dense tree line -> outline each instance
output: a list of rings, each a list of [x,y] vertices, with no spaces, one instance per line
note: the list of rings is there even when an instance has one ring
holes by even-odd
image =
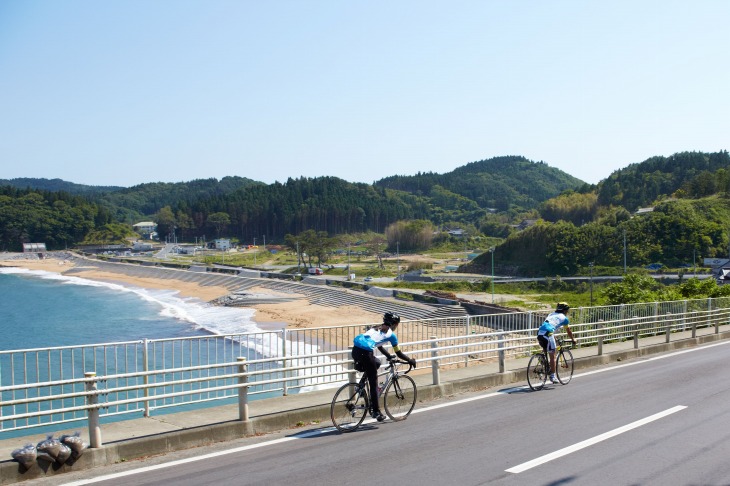
[[[685,184],[690,183],[700,177],[704,181],[708,180],[707,173],[714,173],[722,169],[728,170],[730,166],[730,156],[726,150],[714,153],[688,152],[678,153],[668,157],[653,157],[641,163],[633,164],[623,169],[616,171],[598,184],[597,194],[599,204],[603,206],[622,206],[633,212],[638,208],[652,205],[658,198],[670,196],[680,189],[686,189]],[[728,191],[727,178],[724,179],[724,187],[714,187],[705,191],[703,195],[708,195],[718,191]]]
[[[614,305],[645,302],[672,301],[691,299],[714,298],[730,296],[730,285],[720,285],[713,279],[702,279],[693,278],[675,285],[666,286],[658,282],[649,275],[627,274],[621,282],[610,284],[600,292],[602,303],[606,305]]]
[[[428,218],[430,208],[426,201],[409,194],[375,187],[367,184],[354,184],[334,177],[288,179],[285,183],[251,186],[228,195],[200,200],[191,205],[182,203],[170,208],[174,214],[182,213],[190,217],[195,233],[213,235],[210,216],[216,213],[226,213],[231,221],[223,230],[226,235],[248,242],[265,235],[270,241],[281,240],[287,234],[298,234],[306,230],[325,231],[331,235],[356,232],[373,231],[382,233],[387,225],[397,220],[406,219]]]
[[[698,258],[725,256],[728,251],[730,159],[726,151],[710,154],[690,152],[654,158],[616,172],[596,186],[590,186],[540,162],[534,163],[522,157],[500,157],[468,164],[447,174],[429,173],[385,178],[371,185],[352,183],[333,177],[301,178],[266,184],[239,177],[198,180],[185,183],[155,183],[98,192],[71,185],[72,192],[31,189],[34,179],[21,180],[28,188],[4,186],[0,192],[0,248],[18,250],[27,241],[42,241],[52,248],[120,239],[139,220],[155,220],[161,239],[174,233],[181,242],[196,238],[231,237],[245,243],[283,241],[287,235],[297,238],[303,234],[311,248],[328,248],[334,235],[371,232],[388,235],[381,245],[392,251],[398,244],[404,251],[428,247],[434,229],[448,225],[507,239],[495,251],[495,260],[506,273],[537,275],[569,275],[591,263],[606,266],[622,266],[625,249],[629,267],[659,262],[669,266]],[[514,228],[521,219],[540,219],[538,224],[521,232]],[[654,212],[634,217],[634,208],[655,205]],[[59,185],[59,181],[38,180],[38,185]]]
[[[598,266],[623,267],[625,255],[627,267],[643,266],[652,263],[661,263],[670,267],[704,258],[715,258],[728,255],[728,229],[730,225],[730,198],[713,196],[697,200],[668,200],[657,205],[654,211],[641,216],[627,217],[627,212],[622,209],[607,213],[598,221],[577,226],[571,222],[561,221],[554,223],[543,221],[525,230],[511,235],[496,249],[495,257],[501,272],[519,275],[571,275],[593,263]],[[490,255],[484,253],[472,263],[473,268],[485,269],[491,264]]]
[[[485,209],[490,208],[502,211],[513,209],[523,210],[535,208],[544,201],[568,189],[576,189],[584,185],[582,181],[548,165],[543,162],[534,162],[519,156],[504,156],[470,163],[446,174],[426,173],[419,173],[413,176],[392,176],[377,181],[374,185],[408,192],[416,195],[429,197],[443,202],[444,190],[463,199],[454,199],[455,204],[463,206],[459,209],[468,211],[477,208]],[[470,201],[474,206],[468,205],[465,201]]]
[[[29,242],[45,243],[48,249],[61,249],[84,242],[92,231],[107,231],[111,234],[130,233],[132,228],[120,228],[110,213],[102,206],[80,196],[76,196],[63,192],[54,192],[29,189],[17,189],[10,186],[0,187],[0,248],[9,251],[22,251],[22,244]]]

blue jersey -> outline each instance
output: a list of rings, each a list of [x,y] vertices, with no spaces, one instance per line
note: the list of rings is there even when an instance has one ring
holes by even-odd
[[[371,329],[362,334],[358,335],[354,338],[354,345],[359,348],[370,351],[372,351],[377,347],[389,342],[391,344],[395,351],[398,351],[398,342],[396,334],[389,328],[387,332],[383,332],[378,328],[371,328]]]
[[[545,335],[550,336],[561,327],[569,324],[569,320],[563,313],[554,312],[549,314],[544,322],[540,327],[538,331],[538,335]]]

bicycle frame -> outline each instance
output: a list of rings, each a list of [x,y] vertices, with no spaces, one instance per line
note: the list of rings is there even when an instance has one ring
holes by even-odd
[[[573,359],[570,347],[565,346],[563,338],[556,338],[556,344],[554,366],[555,370],[550,364],[550,353],[545,349],[540,349],[533,352],[527,366],[527,379],[529,387],[533,390],[541,390],[545,384],[548,377],[548,370],[556,376],[558,381],[563,385],[567,384],[571,381],[573,372]],[[565,369],[565,374],[560,372],[561,367]]]
[[[390,419],[397,422],[406,419],[413,409],[417,400],[417,387],[415,381],[406,374],[414,368],[407,361],[392,360],[386,368],[377,374],[378,379],[386,377],[376,397],[370,397],[367,375],[363,373],[359,380],[343,384],[334,395],[330,408],[330,415],[336,428],[343,432],[350,432],[357,429],[363,421],[372,404],[371,401],[378,401],[382,395],[385,413]],[[404,372],[398,370],[398,364],[409,364],[409,369]]]
[[[379,386],[379,392],[378,397],[382,396],[382,393],[388,386],[395,377],[396,375],[407,374],[411,371],[412,368],[408,362],[397,360],[392,360],[388,366],[382,371],[378,373],[377,377],[379,380],[381,376],[386,376],[385,380],[382,382],[382,386]],[[367,375],[364,372],[358,382],[359,386],[364,386],[367,382]],[[409,368],[407,371],[403,372],[398,371],[397,366],[401,364],[408,364]]]

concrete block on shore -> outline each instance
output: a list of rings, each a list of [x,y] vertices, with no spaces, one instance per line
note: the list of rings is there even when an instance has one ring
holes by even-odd
[[[369,295],[376,297],[393,297],[393,290],[384,288],[376,287],[372,286],[365,292]]]

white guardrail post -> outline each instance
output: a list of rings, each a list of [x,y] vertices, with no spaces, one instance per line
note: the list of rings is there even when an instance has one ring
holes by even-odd
[[[351,383],[356,382],[357,378],[356,371],[354,365],[354,361],[353,361],[349,363],[347,367],[348,371],[348,381]],[[353,346],[349,347],[349,356],[351,356],[353,347],[351,347]]]
[[[470,316],[466,316],[466,340],[467,344],[471,344],[471,334],[474,334],[475,331],[471,329],[471,321]],[[468,346],[465,348],[466,352],[464,357],[465,361],[464,362],[465,367],[468,367],[469,363],[469,355],[468,353],[470,348]]]
[[[667,312],[666,315],[665,321],[666,325],[666,331],[665,343],[670,343],[671,331],[671,322],[672,324],[671,317],[671,313]]]
[[[288,336],[286,327],[282,331],[282,357],[286,358],[287,354],[287,349],[286,345]],[[283,375],[283,396],[287,396],[288,394],[287,380],[288,376],[288,372],[284,370]],[[288,360],[284,359],[282,361],[282,366],[285,370],[288,365]]]
[[[99,409],[94,406],[98,404],[98,395],[94,393],[87,396],[87,403],[90,407],[88,410],[88,425],[90,445],[91,448],[102,448],[102,441],[99,413]],[[86,372],[85,377],[90,380],[86,382],[86,391],[89,392],[97,391],[96,372]]]
[[[149,396],[149,388],[145,385],[149,385],[149,375],[145,374],[143,381],[145,386],[143,394],[145,398],[144,405],[144,417],[150,417],[150,401],[148,400]],[[148,351],[149,341],[146,337],[143,342],[143,370],[147,373],[149,370],[149,366]]]
[[[499,373],[505,373],[505,337],[502,333],[505,331],[502,328],[497,331],[500,333],[498,337],[498,351],[499,369]]]
[[[244,357],[237,357],[238,364],[238,372],[242,375],[237,379],[240,386],[238,389],[238,397],[239,419],[241,421],[249,421],[248,394],[248,380],[246,358]]]
[[[432,358],[431,364],[432,370],[432,379],[433,385],[440,385],[440,373],[439,366],[438,353],[437,349],[438,347],[437,336],[430,336],[430,339],[432,339],[432,350],[431,354]]]
[[[597,353],[600,357],[603,353],[603,321],[599,320],[596,326],[598,332],[597,341]]]

